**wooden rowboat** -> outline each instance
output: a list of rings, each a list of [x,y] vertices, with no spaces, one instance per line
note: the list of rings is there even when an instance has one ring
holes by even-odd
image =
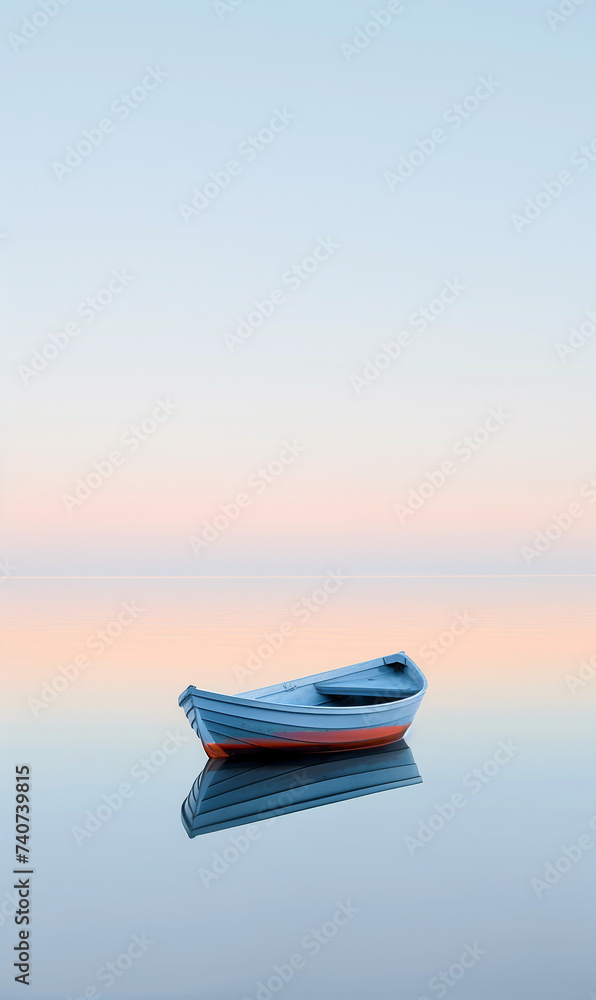
[[[410,749],[402,740],[391,745],[356,751],[305,755],[286,754],[264,760],[263,756],[238,757],[208,761],[182,806],[182,820],[189,837],[275,818],[282,815],[377,792],[422,782]]]
[[[264,750],[319,753],[359,749],[392,743],[402,738],[413,720],[427,687],[426,679],[414,662],[402,652],[391,655],[232,696],[206,691],[191,685],[180,695],[179,702],[210,757],[225,757],[239,753],[253,753]]]

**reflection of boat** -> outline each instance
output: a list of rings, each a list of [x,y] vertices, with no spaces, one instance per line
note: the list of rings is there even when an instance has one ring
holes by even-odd
[[[248,824],[313,807],[411,784],[422,782],[410,748],[402,741],[381,747],[333,754],[281,755],[273,759],[260,756],[208,761],[182,806],[182,820],[189,837],[240,825]]]
[[[200,737],[209,756],[224,757],[241,752],[253,752],[266,749],[315,753],[363,748],[391,743],[403,737],[419,706],[427,686],[425,676],[404,652],[373,660],[232,696],[201,690],[191,685],[178,698],[193,728]]]

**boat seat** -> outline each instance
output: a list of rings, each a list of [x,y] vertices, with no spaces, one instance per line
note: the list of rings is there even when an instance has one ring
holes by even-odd
[[[401,699],[417,693],[420,687],[412,679],[402,672],[397,672],[389,667],[379,667],[354,675],[349,675],[344,678],[331,679],[314,683],[316,690],[321,694],[335,696],[346,696]]]

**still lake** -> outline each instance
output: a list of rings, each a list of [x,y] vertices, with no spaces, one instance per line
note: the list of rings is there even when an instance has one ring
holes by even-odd
[[[3,875],[0,942],[4,963],[2,998],[23,995],[11,972],[16,934],[12,891],[14,765],[30,765],[32,803],[31,1000],[85,997],[269,1000],[279,994],[296,1000],[449,997],[497,1000],[587,998],[596,985],[593,951],[593,896],[596,830],[595,753],[596,653],[594,578],[430,578],[350,579],[340,594],[302,620],[293,610],[317,588],[317,579],[153,580],[10,580],[3,593]],[[232,693],[401,650],[405,649],[427,675],[429,689],[404,744],[350,760],[297,762],[290,778],[272,761],[243,775],[238,768],[207,768],[200,787],[228,789],[214,830],[194,830],[196,791],[183,823],[180,810],[208,761],[176,700],[189,683]],[[295,629],[275,655],[266,655],[267,636],[289,621]],[[333,801],[306,809],[321,793]]]

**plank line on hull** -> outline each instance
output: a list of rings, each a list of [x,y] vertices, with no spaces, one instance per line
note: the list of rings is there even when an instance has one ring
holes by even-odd
[[[219,746],[225,749],[225,746],[236,745],[239,747],[245,746],[247,750],[254,749],[257,744],[243,738],[241,739],[225,733],[220,733],[214,730],[213,731],[209,725],[209,731],[211,735],[210,744],[211,745]]]
[[[229,727],[239,732],[254,732],[255,728],[277,726],[281,724],[287,724],[286,721],[279,718],[268,720],[262,719],[255,716],[241,716],[217,712],[210,708],[201,708],[201,716],[204,722],[208,724],[211,719],[216,726],[222,726]],[[320,725],[313,725],[303,724],[301,719],[298,724],[305,730],[311,730],[314,732],[320,731]]]
[[[211,733],[228,734],[233,737],[237,736],[242,740],[248,737],[259,736],[270,736],[270,730],[261,730],[253,728],[241,727],[235,725],[227,720],[220,718],[214,719],[210,713],[204,713],[202,718],[205,725]]]

